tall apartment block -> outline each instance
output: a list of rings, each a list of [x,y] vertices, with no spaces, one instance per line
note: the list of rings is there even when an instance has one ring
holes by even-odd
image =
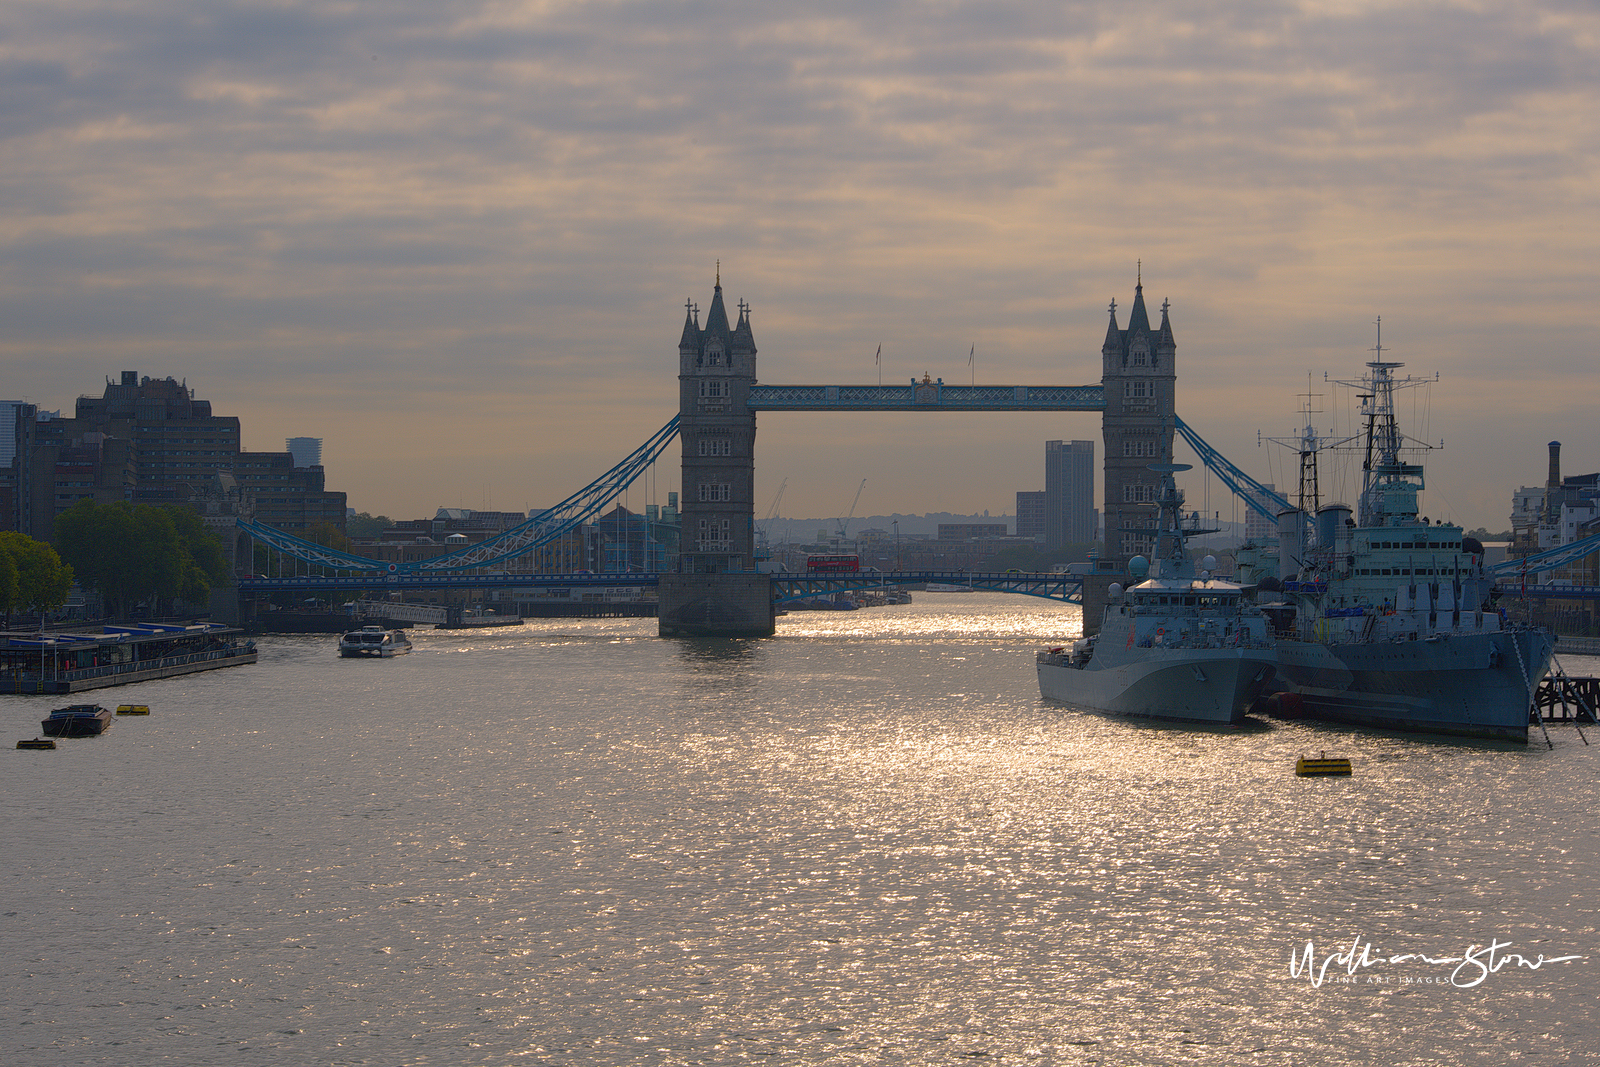
[[[1069,544],[1087,544],[1097,540],[1097,515],[1094,507],[1095,467],[1095,447],[1092,441],[1075,440],[1070,442],[1047,441],[1045,447],[1045,547],[1053,550]]]
[[[1278,537],[1277,523],[1251,508],[1245,508],[1245,539],[1258,542]],[[1267,497],[1259,493],[1249,494],[1270,507]],[[1263,487],[1267,490],[1275,490],[1274,483],[1264,483]]]
[[[1018,491],[1016,495],[1016,536],[1032,538],[1037,542],[1043,542],[1046,531],[1046,494],[1042,491]]]

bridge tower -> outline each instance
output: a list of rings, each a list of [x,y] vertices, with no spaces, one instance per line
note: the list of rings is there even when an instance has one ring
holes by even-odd
[[[1147,469],[1150,463],[1172,463],[1175,401],[1175,344],[1164,300],[1159,328],[1151,330],[1139,277],[1127,328],[1119,330],[1115,300],[1110,306],[1110,319],[1102,350],[1105,405],[1103,417],[1105,549],[1084,589],[1084,632],[1097,632],[1103,612],[1107,587],[1114,581],[1127,582],[1127,561],[1134,555],[1150,556],[1156,545],[1158,475]]]
[[[737,323],[729,328],[719,275],[703,329],[698,322],[698,308],[688,302],[679,348],[682,531],[677,573],[661,576],[658,631],[664,636],[723,635],[762,636],[775,632],[769,576],[757,570],[754,555],[754,463],[755,417],[748,404],[749,389],[756,381],[756,352],[747,304],[739,302]]]

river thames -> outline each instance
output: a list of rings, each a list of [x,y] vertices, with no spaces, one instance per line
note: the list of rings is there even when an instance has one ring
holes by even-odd
[[[259,664],[87,694],[102,703],[147,702],[153,713],[48,752],[10,750],[61,697],[0,697],[5,725],[2,1062],[9,1065],[927,1064],[1588,1064],[1600,1056],[1597,838],[1585,815],[1600,765],[1600,731],[1551,726],[1553,747],[1452,742],[1270,721],[1235,730],[1185,729],[1110,718],[1039,700],[1032,653],[1077,634],[1077,610],[1016,596],[925,593],[907,606],[786,616],[773,640],[663,641],[653,619],[549,620],[484,632],[414,631],[415,653],[388,661],[338,659],[333,636],[261,638]],[[1295,757],[1325,752],[1354,760],[1350,779],[1295,779]],[[1600,674],[1600,660],[1563,657],[1571,674]]]

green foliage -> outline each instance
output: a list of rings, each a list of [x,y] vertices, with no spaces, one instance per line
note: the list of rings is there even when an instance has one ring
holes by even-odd
[[[1486,528],[1481,527],[1467,532],[1466,536],[1473,537],[1483,543],[1492,542],[1508,542],[1514,540],[1512,531],[1495,534],[1489,533]]]
[[[75,567],[82,580],[98,589],[113,614],[123,614],[139,599],[181,598],[199,604],[206,600],[213,584],[227,580],[227,568],[221,543],[191,508],[116,503],[103,505],[84,500],[56,518],[55,535],[63,555]]]
[[[313,524],[302,536],[316,544],[339,551],[347,551],[350,544],[349,538],[335,525],[325,522]]]
[[[0,532],[0,552],[9,557],[16,573],[16,591],[14,599],[6,603],[6,611],[24,607],[41,613],[62,606],[68,598],[74,575],[73,569],[65,564],[55,548],[18,532]]]
[[[9,615],[12,611],[21,606],[19,570],[16,562],[8,551],[0,551],[0,610]]]
[[[360,512],[346,519],[345,532],[351,538],[375,537],[393,525],[393,520],[385,516],[374,516],[364,512]]]
[[[185,570],[183,588],[177,595],[187,601],[197,604],[206,603],[212,587],[227,584],[230,579],[223,543],[216,533],[206,526],[200,514],[191,508],[175,506],[161,508],[171,517],[176,533],[188,556],[188,565]]]

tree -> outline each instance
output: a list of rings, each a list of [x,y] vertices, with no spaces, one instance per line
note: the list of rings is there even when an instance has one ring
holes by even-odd
[[[20,604],[20,595],[19,572],[16,562],[8,552],[0,550],[0,610],[8,617]]]
[[[321,522],[313,525],[307,529],[303,535],[305,539],[321,546],[333,549],[337,551],[348,551],[350,546],[350,539],[332,523]]]
[[[207,527],[199,513],[188,507],[174,506],[164,508],[172,519],[176,533],[185,550],[188,560],[181,589],[177,595],[189,602],[199,604],[208,601],[211,588],[228,584],[231,578],[222,540],[214,531]]]
[[[393,526],[393,520],[385,516],[373,516],[363,511],[346,519],[345,529],[348,536],[352,538],[363,537],[376,537],[384,530]]]
[[[54,547],[17,532],[0,532],[0,551],[9,556],[17,574],[17,591],[14,604],[41,613],[65,605],[73,580],[73,569],[64,563]]]
[[[226,565],[221,543],[191,508],[82,501],[56,518],[55,534],[63,554],[85,580],[99,590],[112,614],[123,614],[139,599],[180,598],[201,604],[208,598],[212,583],[226,580]]]

